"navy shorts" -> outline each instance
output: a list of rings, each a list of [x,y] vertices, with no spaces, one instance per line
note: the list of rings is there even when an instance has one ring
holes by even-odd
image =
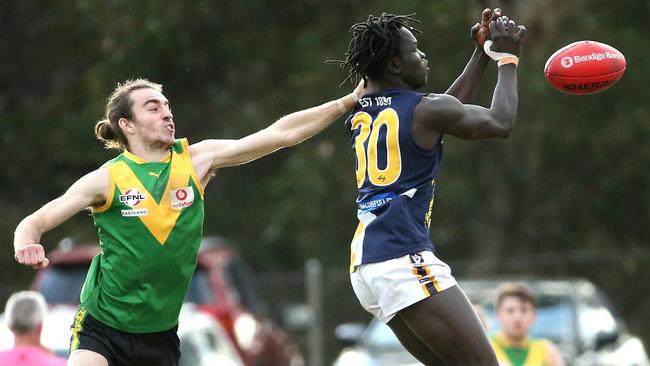
[[[80,305],[71,328],[72,333],[70,345],[70,352],[77,350],[89,350],[100,354],[108,360],[109,366],[178,366],[180,357],[180,343],[177,333],[177,326],[166,331],[150,333],[131,333],[121,331],[106,325],[91,316],[84,307]]]

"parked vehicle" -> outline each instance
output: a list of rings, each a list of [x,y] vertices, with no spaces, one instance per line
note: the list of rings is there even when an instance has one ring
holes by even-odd
[[[244,363],[230,337],[218,321],[211,316],[201,311],[192,304],[187,303],[183,305],[179,319],[179,324],[178,333],[180,341],[181,355],[179,366],[212,366],[216,365],[231,366],[244,366]]]
[[[218,237],[206,237],[201,245],[197,261],[197,266],[186,297],[186,302],[196,304],[197,308],[217,319],[231,339],[241,358],[246,366],[301,366],[305,363],[296,345],[291,342],[286,332],[275,325],[266,314],[266,307],[255,286],[254,278],[238,253],[225,239]],[[32,288],[43,293],[49,305],[65,304],[77,306],[79,302],[79,295],[90,263],[93,257],[101,251],[97,244],[73,246],[68,244],[60,247],[49,254],[50,266],[37,272]]]
[[[579,366],[650,366],[647,353],[641,340],[627,332],[623,321],[619,318],[603,293],[592,283],[583,279],[559,280],[533,279],[513,279],[526,282],[538,296],[537,319],[531,331],[532,335],[549,339],[557,344],[568,365]],[[352,365],[356,366],[369,365],[385,366],[392,365],[420,365],[417,361],[406,352],[388,326],[381,322],[374,320],[366,328],[353,324],[345,324],[337,328],[337,337],[349,345],[339,355],[335,362],[336,366]],[[491,280],[468,280],[459,282],[472,302],[480,306],[485,316],[488,332],[494,332],[500,329],[494,313],[493,304],[496,288],[502,281],[513,280],[504,278]]]
[[[180,366],[211,366],[215,365],[232,366],[245,366],[230,338],[219,322],[209,315],[205,314],[191,304],[185,304],[181,310],[178,333],[180,341],[181,353]],[[68,358],[68,349],[71,335],[70,326],[77,308],[67,305],[55,305],[49,309],[44,325],[41,340],[42,344],[54,353],[64,358]],[[0,319],[0,350],[8,349],[13,346],[13,335],[5,325],[3,319]]]
[[[200,308],[218,318],[232,337],[238,347],[247,366],[281,366],[304,366],[304,360],[297,346],[291,342],[287,333],[276,325],[266,314],[267,308],[257,289],[253,275],[237,251],[221,237],[206,237],[202,242],[195,273],[186,300],[198,304]]]

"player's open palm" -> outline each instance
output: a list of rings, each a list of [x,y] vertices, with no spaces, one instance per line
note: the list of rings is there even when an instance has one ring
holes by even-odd
[[[519,57],[521,55],[522,41],[525,31],[525,27],[522,25],[516,25],[514,21],[507,18],[506,16],[502,16],[491,22],[489,27],[490,31],[490,36],[492,43],[490,48],[493,52],[509,54]]]
[[[15,254],[15,258],[18,263],[38,269],[47,267],[49,260],[45,256],[44,247],[40,244],[28,244],[16,250]]]

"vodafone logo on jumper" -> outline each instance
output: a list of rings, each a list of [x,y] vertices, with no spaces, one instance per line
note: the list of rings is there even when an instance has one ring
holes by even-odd
[[[146,199],[146,196],[136,189],[135,188],[131,188],[127,190],[123,194],[119,196],[119,201],[125,204],[130,207],[135,207],[139,205],[139,204]]]
[[[181,209],[189,206],[193,204],[194,200],[194,192],[192,186],[172,190],[170,193],[171,197],[171,203],[173,209]]]

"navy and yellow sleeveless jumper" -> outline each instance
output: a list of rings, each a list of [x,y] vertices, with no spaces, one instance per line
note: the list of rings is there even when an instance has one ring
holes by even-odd
[[[424,94],[404,89],[388,89],[378,93],[370,94],[362,98],[345,122],[351,141],[356,160],[357,199],[359,224],[351,244],[351,272],[360,264],[379,262],[426,250],[435,250],[430,237],[429,226],[435,186],[434,180],[442,159],[442,136],[432,150],[425,150],[416,145],[411,134],[412,115],[415,107],[420,101]]]

